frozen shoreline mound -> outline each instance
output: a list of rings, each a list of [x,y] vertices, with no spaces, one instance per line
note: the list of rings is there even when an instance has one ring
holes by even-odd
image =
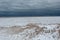
[[[25,26],[18,26],[6,27],[0,27],[0,40],[60,40],[60,24],[44,24],[32,23],[28,23],[30,24],[26,24]]]

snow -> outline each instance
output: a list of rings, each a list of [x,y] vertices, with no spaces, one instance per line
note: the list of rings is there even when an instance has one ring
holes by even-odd
[[[56,23],[60,23],[60,17],[4,17],[6,18],[2,17],[0,19],[0,26],[9,26],[20,25],[20,26],[25,25],[28,23],[38,23],[47,24]]]
[[[60,28],[57,28],[58,26],[60,27],[57,23],[59,23],[60,22],[60,20],[59,21],[60,17],[12,17],[12,18],[0,18],[0,40],[60,40],[59,38],[59,31],[58,30],[60,30]],[[31,25],[30,26],[27,26],[27,24],[32,24],[32,28]],[[35,27],[35,26],[33,26],[34,25],[36,24],[37,26]],[[16,27],[13,27],[13,26],[16,26]],[[18,26],[21,26],[21,27],[18,27]],[[1,29],[1,27],[4,27]],[[11,32],[14,32],[13,34]],[[38,21],[37,19],[39,19]],[[18,28],[20,28],[20,30]],[[17,34],[16,32],[18,32]],[[47,20],[48,20],[48,23]],[[40,22],[42,22],[40,23]],[[42,29],[42,28],[44,28]],[[21,30],[23,30],[21,31]],[[44,19],[44,20],[43,19]],[[22,28],[22,29],[21,29]],[[15,30],[15,31],[14,30]],[[16,34],[15,34],[16,33]]]

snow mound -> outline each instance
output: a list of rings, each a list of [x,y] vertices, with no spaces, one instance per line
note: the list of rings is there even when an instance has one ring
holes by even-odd
[[[60,40],[60,24],[44,24],[34,23],[30,23],[24,26],[18,26],[6,27],[0,27],[0,40]]]

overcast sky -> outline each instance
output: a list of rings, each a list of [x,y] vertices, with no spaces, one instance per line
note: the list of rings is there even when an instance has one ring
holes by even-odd
[[[7,10],[11,11],[14,10],[27,9],[37,9],[50,8],[59,9],[60,7],[60,0],[0,0],[0,11],[9,11]]]

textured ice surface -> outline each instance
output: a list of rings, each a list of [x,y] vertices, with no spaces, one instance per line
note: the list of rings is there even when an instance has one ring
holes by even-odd
[[[15,17],[11,18],[0,18],[0,40],[60,40],[60,23],[59,25],[60,21],[60,19],[59,21],[60,17],[24,17],[20,18],[22,17],[14,18]]]
[[[46,25],[46,24],[44,25],[43,23],[42,25],[40,24],[39,26],[38,23],[30,23],[26,25],[24,27],[23,26],[21,27],[21,26],[12,26],[12,27],[0,27],[0,40],[60,40],[59,38],[60,38],[60,24],[54,24],[52,25],[52,24],[49,25],[50,24]],[[41,26],[40,26],[41,25]],[[58,30],[57,29],[58,29]]]

